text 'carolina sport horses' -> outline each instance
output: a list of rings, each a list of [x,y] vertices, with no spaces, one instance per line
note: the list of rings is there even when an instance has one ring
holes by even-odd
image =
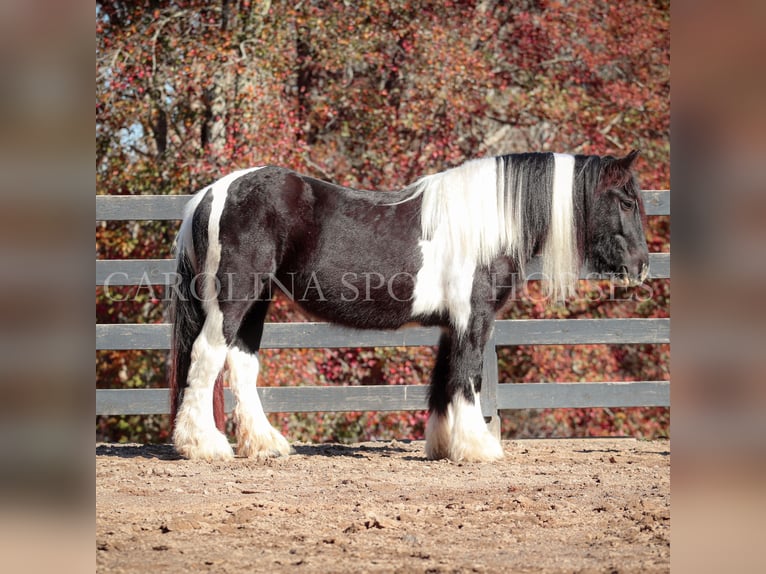
[[[483,349],[493,327],[495,313],[502,307],[529,260],[538,253],[542,256],[542,277],[551,300],[562,300],[574,294],[582,264],[631,286],[642,282],[648,274],[648,254],[643,227],[644,212],[639,184],[632,169],[636,151],[622,158],[545,153],[513,154],[471,161],[441,173],[424,177],[399,192],[356,191],[277,167],[252,168],[231,173],[200,192],[189,202],[177,241],[177,282],[172,287],[173,340],[170,385],[175,449],[187,458],[211,460],[231,458],[234,452],[222,430],[224,420],[222,380],[224,369],[237,403],[234,410],[238,453],[243,456],[276,456],[290,453],[290,443],[268,423],[255,388],[259,369],[258,352],[273,285],[282,290],[313,317],[355,328],[395,329],[412,322],[443,328],[429,390],[426,453],[429,458],[482,461],[500,459],[504,453],[497,439],[487,430],[480,406]]]

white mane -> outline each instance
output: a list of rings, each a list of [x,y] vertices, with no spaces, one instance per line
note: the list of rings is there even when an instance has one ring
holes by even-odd
[[[522,273],[528,248],[524,239],[535,230],[525,229],[525,207],[531,193],[548,194],[543,204],[550,207],[548,233],[543,245],[543,272],[547,295],[561,300],[574,293],[579,270],[573,206],[574,156],[553,153],[553,162],[547,162],[546,169],[552,172],[552,190],[534,189],[537,182],[529,181],[523,163],[509,162],[506,169],[498,169],[498,157],[475,160],[438,174],[423,177],[413,185],[415,192],[411,198],[421,196],[421,249],[423,253],[423,265],[417,277],[413,313],[435,312],[446,308],[459,331],[466,329],[470,313],[470,299],[474,272],[478,265],[488,266],[498,255],[504,254],[515,258]],[[503,173],[513,169],[515,173]]]

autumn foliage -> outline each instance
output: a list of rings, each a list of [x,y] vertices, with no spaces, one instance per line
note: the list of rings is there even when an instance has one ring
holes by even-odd
[[[634,147],[643,150],[637,165],[644,190],[669,188],[669,2],[628,0],[473,2],[406,0],[345,2],[337,0],[299,2],[98,1],[96,4],[96,182],[98,194],[192,193],[232,169],[274,163],[353,187],[393,189],[471,158],[518,151],[546,151],[621,154]],[[433,348],[263,351],[260,384],[426,384],[433,360]],[[669,348],[665,345],[598,346],[500,348],[501,382],[669,379]],[[504,418],[504,430],[512,436],[629,434],[651,436],[668,434],[669,410],[655,409],[572,409],[538,413],[508,412]],[[330,413],[322,415],[271,414],[273,421],[293,438],[312,440],[422,436],[425,413]],[[669,284],[655,279],[640,296],[619,289],[605,297],[588,296],[605,286],[582,284],[582,297],[564,307],[549,308],[532,296],[512,302],[503,317],[663,317],[669,314]],[[96,256],[107,259],[168,257],[177,224],[173,222],[110,222],[96,225]],[[96,356],[97,381],[100,388],[164,387],[164,353],[103,351]],[[162,288],[96,290],[97,322],[162,322],[164,309]],[[96,433],[107,439],[162,440],[167,436],[167,417],[100,417]],[[652,217],[649,232],[650,251],[669,251],[669,221]],[[271,321],[307,320],[283,297],[272,307]]]

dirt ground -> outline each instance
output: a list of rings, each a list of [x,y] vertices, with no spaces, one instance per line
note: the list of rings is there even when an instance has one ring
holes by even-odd
[[[102,572],[314,572],[668,572],[670,567],[670,442],[628,439],[504,441],[505,459],[498,463],[459,463],[425,460],[423,442],[376,442],[351,445],[296,445],[296,454],[277,460],[236,459],[225,463],[204,463],[181,460],[168,445],[96,445],[97,571]]]

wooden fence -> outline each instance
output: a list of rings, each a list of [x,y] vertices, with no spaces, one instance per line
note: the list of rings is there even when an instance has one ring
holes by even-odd
[[[486,348],[482,392],[482,410],[497,431],[500,410],[536,408],[670,406],[670,381],[539,383],[499,383],[496,346],[516,345],[627,344],[658,344],[670,342],[670,319],[625,318],[621,319],[565,319],[501,320],[496,322],[494,333]],[[426,410],[426,385],[375,386],[332,386],[262,387],[258,389],[266,412],[375,411]],[[269,323],[265,326],[262,349],[436,346],[440,332],[437,328],[414,327],[395,331],[364,331],[342,328],[323,323]],[[179,220],[189,196],[102,196],[96,196],[96,221]],[[164,285],[171,281],[175,272],[174,260],[153,259],[149,260],[96,260],[96,286]],[[96,324],[96,350],[169,349],[170,324]],[[168,389],[96,389],[96,415],[161,414],[169,412]],[[670,191],[643,191],[648,216],[670,215]],[[650,258],[650,277],[670,278],[670,253],[651,253]],[[539,261],[534,261],[527,271],[531,279],[540,271]],[[233,397],[226,388],[226,409],[233,409]]]

